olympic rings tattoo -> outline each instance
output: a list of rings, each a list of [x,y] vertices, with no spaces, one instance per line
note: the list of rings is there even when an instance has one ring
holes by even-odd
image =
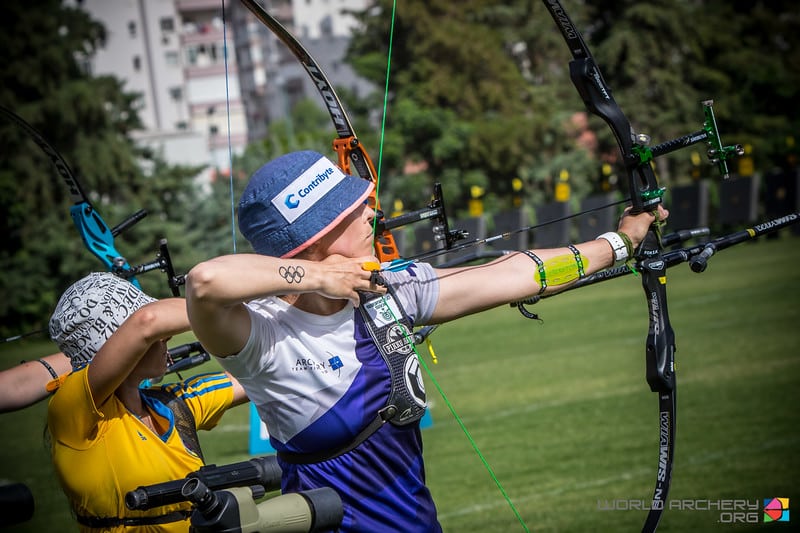
[[[297,283],[299,284],[302,280],[305,274],[304,269],[300,266],[295,267],[293,266],[289,266],[287,267],[281,266],[278,271],[280,276],[284,278],[289,284]]]

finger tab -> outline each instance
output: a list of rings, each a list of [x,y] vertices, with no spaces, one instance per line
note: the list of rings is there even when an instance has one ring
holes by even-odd
[[[367,271],[376,271],[380,270],[380,264],[376,262],[371,261],[367,261],[362,264],[362,270]]]

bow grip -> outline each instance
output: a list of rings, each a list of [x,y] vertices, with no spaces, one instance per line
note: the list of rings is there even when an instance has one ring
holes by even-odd
[[[659,253],[653,257],[645,259],[639,263],[642,277],[642,284],[647,300],[649,312],[649,325],[646,343],[646,378],[652,392],[667,392],[673,390],[675,386],[675,372],[674,363],[675,345],[674,332],[670,323],[667,305],[666,288],[666,263],[661,257]],[[649,244],[646,239],[643,243],[644,247]],[[648,232],[648,238],[655,232]]]

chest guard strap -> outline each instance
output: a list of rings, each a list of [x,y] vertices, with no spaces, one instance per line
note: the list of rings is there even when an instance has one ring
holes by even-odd
[[[199,441],[194,417],[191,411],[184,401],[168,391],[158,388],[148,388],[146,389],[140,389],[141,394],[155,399],[172,411],[174,420],[174,426],[181,438],[186,448],[203,460],[203,456]]]

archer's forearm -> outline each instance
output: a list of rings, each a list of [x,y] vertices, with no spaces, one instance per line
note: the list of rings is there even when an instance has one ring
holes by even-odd
[[[70,359],[61,352],[49,355],[38,360],[27,361],[0,372],[0,413],[4,413],[14,411],[28,407],[48,397],[47,385],[54,377],[42,361],[47,363],[56,375],[67,374],[71,369]]]
[[[199,264],[190,270],[186,278],[186,295],[191,304],[197,302],[218,306],[228,306],[248,301],[258,297],[306,292],[312,292],[321,285],[319,270],[313,262],[297,259],[283,259],[254,254],[237,254],[217,257]]]
[[[201,306],[214,307],[232,306],[260,297],[307,293],[317,293],[331,299],[351,300],[354,304],[358,303],[357,291],[370,289],[370,272],[362,268],[365,263],[378,261],[373,257],[347,258],[340,256],[330,256],[321,261],[316,261],[294,258],[284,259],[254,254],[238,254],[218,257],[195,266],[187,276],[186,289],[187,299],[190,309]]]

